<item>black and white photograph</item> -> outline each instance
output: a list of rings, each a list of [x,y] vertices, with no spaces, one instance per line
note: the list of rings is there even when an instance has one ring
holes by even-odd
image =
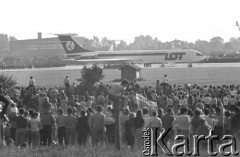
[[[203,157],[220,156],[239,156],[240,148],[240,0],[234,0],[60,0],[6,0],[0,2],[0,140],[0,157],[132,157],[155,156],[169,157],[174,156],[198,156]]]

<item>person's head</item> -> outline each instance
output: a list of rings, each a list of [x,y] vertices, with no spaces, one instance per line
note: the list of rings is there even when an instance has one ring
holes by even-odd
[[[68,78],[68,76],[65,77]]]
[[[149,109],[145,107],[141,110],[143,111],[143,115],[145,115],[149,113]]]
[[[130,113],[129,118],[129,119],[133,119],[135,117],[134,113]]]
[[[30,116],[32,117],[33,113],[34,113],[34,109],[29,109],[28,111]]]
[[[200,125],[202,125],[202,126],[207,124],[207,121],[203,118],[202,117],[199,121]]]
[[[231,112],[228,110],[225,111],[225,116],[228,117],[232,116],[231,115]]]
[[[129,114],[129,111],[126,107],[123,111],[124,114],[127,115]]]
[[[102,112],[102,107],[98,105],[96,108],[97,113],[98,112]]]
[[[182,107],[180,110],[180,114],[186,114],[188,110],[187,109],[186,107]]]
[[[152,114],[153,117],[156,117],[157,116],[157,112],[155,111],[153,111]]]
[[[85,96],[82,96],[81,99],[81,101],[85,101]]]
[[[33,112],[32,116],[33,114],[33,118],[38,118],[38,112]]]
[[[75,114],[77,109],[75,108],[77,107],[72,107],[72,114]]]
[[[200,116],[201,115],[201,111],[198,109],[197,108],[194,112],[195,117],[196,116]]]
[[[92,113],[92,111],[93,113],[92,108],[87,108],[87,111],[90,113]]]
[[[21,145],[22,150],[23,149],[27,147],[27,143],[25,142],[24,141]]]
[[[82,117],[85,116],[86,112],[83,110],[82,109],[80,113]]]
[[[240,114],[240,109],[237,105],[237,107],[235,107],[235,112],[236,114]]]
[[[63,115],[63,110],[61,109],[58,110],[58,115]]]
[[[204,112],[204,115],[209,115],[209,111],[210,112],[208,108],[205,108],[203,112]]]
[[[166,73],[164,76],[165,77],[167,77]]]
[[[107,108],[107,111],[112,111],[112,109],[109,105]]]
[[[30,79],[33,79],[32,75],[31,77],[30,75]]]
[[[216,107],[215,110],[218,115],[221,111],[221,108],[220,107]]]
[[[72,108],[70,106],[67,110],[67,112],[69,115],[72,114]]]
[[[24,109],[22,108],[19,109],[19,114],[22,115],[24,114]]]
[[[15,104],[12,100],[11,107],[14,108],[17,106],[16,103]]]
[[[129,84],[130,83],[126,80],[123,80],[121,83],[122,86],[127,87]]]
[[[6,127],[10,127],[11,125],[10,124],[6,122]]]
[[[24,117],[28,117],[29,115],[29,113],[26,109],[24,112]]]
[[[136,116],[136,117],[141,118],[142,118],[143,114],[142,115],[142,110],[140,108],[138,111],[137,109]]]
[[[167,110],[167,114],[173,115],[173,109],[169,107]]]

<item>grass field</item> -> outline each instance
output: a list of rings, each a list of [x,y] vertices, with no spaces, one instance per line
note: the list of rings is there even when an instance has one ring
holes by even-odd
[[[201,85],[205,84],[210,85],[236,84],[236,85],[240,84],[240,67],[204,67],[200,68],[194,67],[196,68],[149,68],[141,69],[141,77],[145,79],[145,81],[138,82],[143,85],[155,85],[156,80],[162,80],[163,74],[167,74],[171,84],[183,84],[188,83],[192,84],[196,83]],[[63,86],[63,80],[67,74],[70,78],[70,81],[77,83],[79,82],[75,79],[80,79],[80,69],[73,69],[65,70],[67,69],[59,70],[53,70],[50,69],[46,70],[34,70],[20,71],[22,70],[16,71],[0,71],[6,74],[12,75],[17,79],[18,85],[23,86],[28,86],[29,76],[33,76],[36,80],[37,85],[42,86]],[[121,75],[120,70],[114,69],[103,69],[105,77],[102,81],[106,83],[109,83],[115,79],[120,79]]]

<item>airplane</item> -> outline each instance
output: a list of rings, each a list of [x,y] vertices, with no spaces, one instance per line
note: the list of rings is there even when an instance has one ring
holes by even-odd
[[[113,48],[108,51],[93,51],[85,49],[71,37],[76,36],[76,34],[54,34],[57,35],[66,53],[67,61],[75,61],[79,62],[84,65],[93,63],[96,64],[130,64],[128,63],[139,64],[150,65],[156,63],[167,63],[171,62],[178,63],[189,63],[198,62],[203,60],[207,57],[198,51],[190,49],[170,50],[131,50],[113,51]]]

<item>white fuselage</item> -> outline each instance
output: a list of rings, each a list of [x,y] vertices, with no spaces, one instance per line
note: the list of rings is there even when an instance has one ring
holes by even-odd
[[[86,60],[91,62],[91,60],[111,59],[132,60],[132,62],[137,63],[159,63],[174,62],[178,63],[185,62],[197,62],[205,59],[207,57],[206,56],[199,52],[195,50],[187,49],[182,49],[178,50],[135,50],[115,51],[100,51],[81,53],[76,53],[68,54],[67,57],[74,58],[78,60],[79,61],[86,61]]]

